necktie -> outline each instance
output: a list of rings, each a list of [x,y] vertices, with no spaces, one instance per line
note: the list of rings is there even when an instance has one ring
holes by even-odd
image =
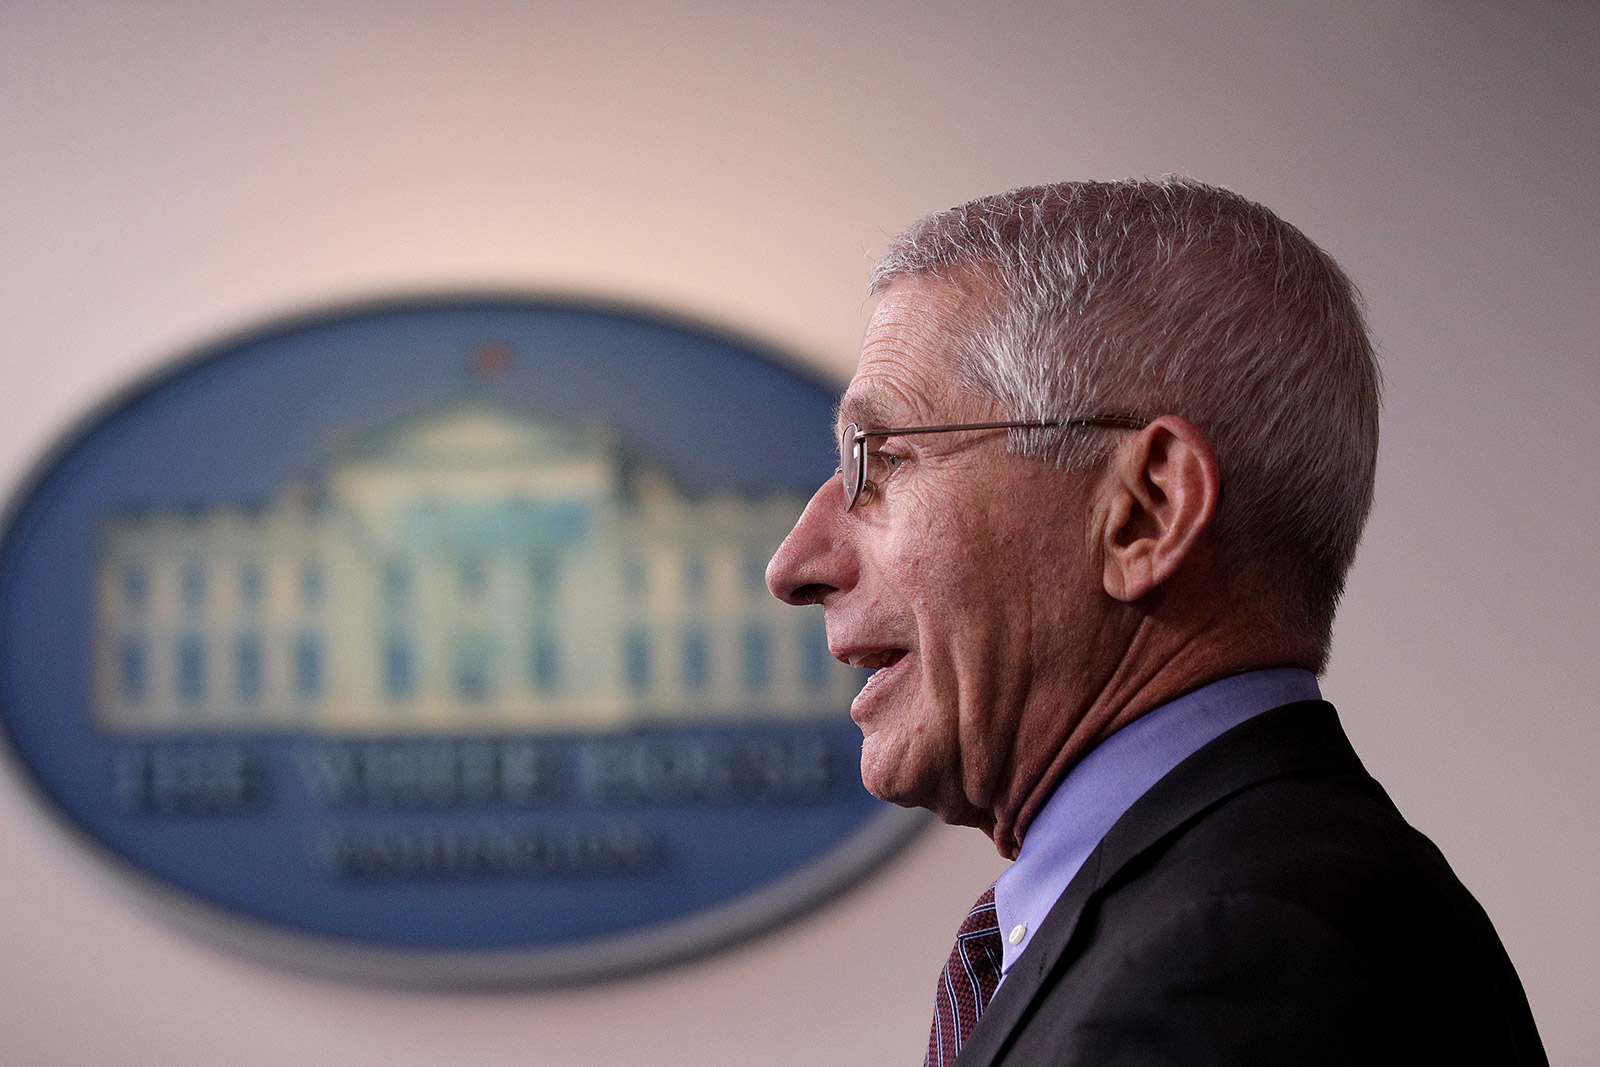
[[[992,885],[977,900],[959,929],[955,945],[940,977],[925,1067],[951,1067],[999,983],[1002,958],[1002,944],[994,900],[994,889]]]

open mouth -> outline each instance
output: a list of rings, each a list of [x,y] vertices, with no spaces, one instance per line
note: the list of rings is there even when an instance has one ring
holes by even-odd
[[[892,666],[903,658],[907,654],[905,649],[889,649],[884,650],[840,655],[839,659],[854,667],[875,671]]]
[[[875,700],[877,693],[892,682],[901,672],[898,668],[908,661],[909,651],[905,649],[882,649],[840,654],[838,658],[851,665],[871,672],[851,704],[852,716],[859,724],[872,714],[868,709]]]

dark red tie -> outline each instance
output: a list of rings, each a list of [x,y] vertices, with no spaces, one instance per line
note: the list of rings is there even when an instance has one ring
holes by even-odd
[[[994,900],[994,889],[992,885],[976,902],[959,929],[955,945],[940,977],[925,1067],[951,1067],[999,983],[1002,958],[1002,944]]]

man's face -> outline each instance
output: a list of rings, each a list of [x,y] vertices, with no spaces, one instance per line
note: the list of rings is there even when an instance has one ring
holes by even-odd
[[[871,465],[878,483],[847,513],[838,475],[821,487],[769,566],[768,584],[782,600],[824,603],[830,648],[839,659],[876,670],[852,705],[852,716],[863,732],[862,777],[871,793],[896,803],[929,807],[949,822],[994,828],[997,811],[1016,805],[1038,771],[1035,762],[1053,757],[1080,714],[1092,661],[1102,590],[1084,519],[1087,477],[1008,453],[1004,429],[868,439],[865,446],[885,454]],[[891,287],[870,321],[855,377],[840,403],[839,421],[868,429],[1001,420],[1007,417],[993,402],[957,386],[946,351],[968,298],[947,282],[916,280]]]

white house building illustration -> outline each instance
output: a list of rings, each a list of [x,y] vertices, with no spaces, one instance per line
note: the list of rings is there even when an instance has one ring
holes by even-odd
[[[813,717],[842,710],[859,685],[859,674],[829,657],[820,610],[798,611],[771,598],[762,578],[765,563],[804,505],[794,495],[685,494],[664,474],[628,463],[615,431],[601,424],[572,425],[542,420],[483,396],[465,395],[332,446],[321,485],[286,484],[270,505],[124,511],[104,517],[93,600],[92,686],[95,723],[117,732],[291,730],[347,735],[603,731],[643,724]]]

